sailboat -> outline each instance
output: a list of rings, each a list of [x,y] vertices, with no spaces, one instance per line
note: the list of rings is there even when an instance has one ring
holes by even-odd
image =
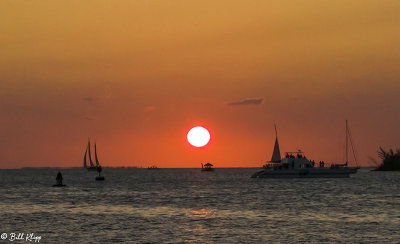
[[[346,136],[346,154],[345,165],[350,171],[350,173],[356,173],[357,171],[360,167],[358,164],[356,155],[352,141],[352,139],[350,131],[348,126],[348,122],[346,119],[346,130],[345,128]],[[348,164],[348,146],[350,140],[350,143],[353,155],[356,165],[356,167],[349,167]]]
[[[102,167],[101,166],[98,159],[97,153],[97,149],[96,142],[94,147],[95,151],[95,165],[93,162],[91,157],[90,144],[90,140],[88,140],[88,143],[84,156],[83,164],[85,169],[86,168],[89,171],[97,171],[99,175],[96,178],[96,180],[100,181],[104,180],[104,176],[101,176]],[[89,166],[87,163],[87,158],[89,158]]]
[[[281,156],[279,146],[278,140],[277,131],[276,125],[274,125],[275,129],[276,140],[275,141],[273,152],[271,159],[271,160],[264,165],[263,168],[267,168],[275,166],[279,164],[280,164],[281,160]]]
[[[86,169],[89,171],[98,171],[99,168],[101,168],[100,164],[98,160],[97,154],[96,143],[95,144],[95,160],[96,165],[93,163],[91,155],[91,151],[90,140],[88,140],[88,143],[84,156],[83,164],[85,169]],[[89,166],[87,163],[87,158],[89,158]]]

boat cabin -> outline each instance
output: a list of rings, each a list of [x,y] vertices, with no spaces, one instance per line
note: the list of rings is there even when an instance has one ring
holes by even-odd
[[[298,152],[286,152],[285,156],[286,157],[281,160],[280,167],[284,168],[285,169],[291,169],[308,168],[312,168],[314,167],[314,163],[308,160],[307,158],[302,151],[299,150]]]
[[[202,163],[202,170],[205,171],[212,171],[213,169],[213,165],[211,163],[207,163],[203,165]]]

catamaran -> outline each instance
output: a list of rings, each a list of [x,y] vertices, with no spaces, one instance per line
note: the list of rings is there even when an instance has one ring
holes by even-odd
[[[351,173],[356,173],[359,167],[348,167],[348,149],[347,151],[349,132],[346,120],[346,162],[343,164],[332,164],[331,167],[326,167],[323,161],[319,161],[319,167],[315,167],[315,162],[309,160],[301,150],[294,152],[287,152],[285,158],[281,158],[279,146],[276,125],[275,127],[276,137],[273,154],[271,160],[264,165],[262,170],[253,174],[251,178],[347,178]],[[353,147],[353,152],[355,157],[354,149]]]

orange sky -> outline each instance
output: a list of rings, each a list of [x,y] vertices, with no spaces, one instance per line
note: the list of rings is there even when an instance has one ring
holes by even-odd
[[[207,1],[166,0],[136,1],[127,0],[99,1],[25,1],[5,0],[0,2],[0,168],[15,168],[29,166],[81,166],[88,136],[97,140],[101,164],[105,166],[120,166],[199,167],[201,162],[210,161],[217,167],[236,167],[259,166],[271,157],[274,140],[274,121],[278,126],[281,152],[302,149],[308,157],[329,162],[342,162],[344,158],[344,132],[345,118],[349,121],[361,165],[373,165],[369,157],[377,158],[377,147],[399,148],[400,126],[400,2],[396,0],[378,1],[363,0],[353,1],[323,1],[319,0],[289,1]],[[187,130],[198,123],[205,125],[213,134],[212,142],[205,148],[199,150],[189,146],[186,140]],[[263,99],[260,104],[231,105],[246,99]]]

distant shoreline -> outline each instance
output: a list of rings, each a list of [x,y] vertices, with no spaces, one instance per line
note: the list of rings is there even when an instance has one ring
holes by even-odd
[[[26,170],[31,169],[35,170],[42,169],[83,169],[83,167],[21,167],[19,168],[0,168],[0,170]],[[103,167],[103,169],[147,169],[147,167],[127,166],[117,166],[113,167]],[[158,168],[161,169],[198,169],[201,167],[167,167],[165,168]],[[257,168],[261,168],[259,167],[219,167],[215,169],[226,169],[245,168],[252,169]],[[364,169],[369,168],[373,169],[377,167],[369,166],[362,166],[360,167]]]

